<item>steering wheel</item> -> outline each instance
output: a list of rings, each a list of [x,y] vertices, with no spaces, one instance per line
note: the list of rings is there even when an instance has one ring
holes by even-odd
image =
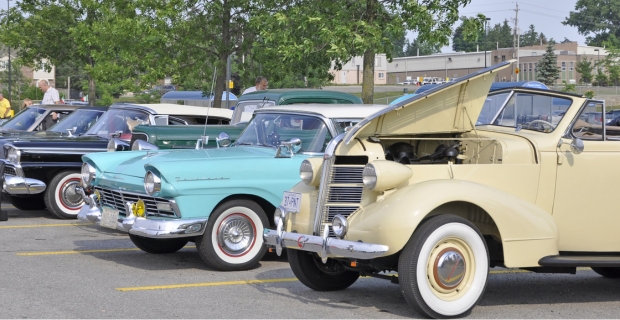
[[[280,134],[275,131],[272,131],[272,132],[268,134],[268,138],[271,143],[273,146],[278,147],[280,144]]]
[[[547,121],[543,120],[533,120],[528,124],[527,129],[531,129],[532,124],[537,123],[542,123],[543,125],[547,125],[552,129],[556,127],[551,123]]]

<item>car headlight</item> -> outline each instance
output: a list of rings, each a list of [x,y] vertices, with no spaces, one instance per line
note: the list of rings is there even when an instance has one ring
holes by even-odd
[[[300,168],[300,177],[303,182],[308,185],[313,186],[318,186],[320,182],[320,176],[323,160],[322,158],[308,158],[301,163]]]
[[[110,152],[119,151],[130,150],[130,148],[129,144],[121,140],[114,138],[116,139],[111,139],[108,143],[107,147],[107,151]]]
[[[85,188],[86,187],[90,186],[96,176],[96,170],[94,167],[87,163],[83,163],[82,165],[81,172],[81,178],[82,184]]]
[[[334,233],[338,238],[343,239],[346,234],[348,230],[348,223],[345,217],[339,214],[338,214],[333,218],[332,223],[332,229]]]
[[[400,184],[408,180],[413,174],[412,170],[407,166],[397,162],[385,160],[379,160],[367,164],[364,169],[362,175],[362,181],[366,188],[376,191],[383,191],[394,188]]]
[[[131,149],[132,151],[151,150],[157,150],[160,149],[156,146],[150,143],[143,140],[135,140],[132,144]]]
[[[19,163],[21,154],[21,151],[12,146],[8,148],[8,150],[6,156],[7,161],[15,164]]]
[[[160,191],[161,189],[161,179],[154,173],[148,170],[144,178],[144,185],[145,191],[148,195],[152,195]]]

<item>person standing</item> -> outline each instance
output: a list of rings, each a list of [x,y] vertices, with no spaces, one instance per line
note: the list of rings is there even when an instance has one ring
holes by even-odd
[[[267,90],[268,86],[268,82],[267,78],[262,76],[258,76],[255,81],[255,86],[253,87],[248,88],[241,94],[245,94],[247,93],[256,91],[261,90]]]
[[[11,110],[11,105],[9,100],[5,98],[4,97],[2,93],[0,93],[0,118],[2,119],[9,118],[9,114]]]
[[[61,103],[59,93],[56,89],[50,86],[48,81],[44,79],[38,81],[38,87],[44,92],[44,96],[42,101],[41,102],[42,105],[49,104],[59,104]]]

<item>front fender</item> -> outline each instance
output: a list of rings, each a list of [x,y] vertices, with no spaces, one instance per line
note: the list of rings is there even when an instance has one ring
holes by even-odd
[[[550,214],[534,204],[492,187],[461,180],[432,180],[405,187],[381,200],[363,208],[350,217],[350,229],[345,239],[387,245],[391,249],[385,255],[393,254],[401,250],[406,244],[421,221],[439,207],[450,202],[467,202],[478,206],[487,212],[494,222],[500,234],[504,252],[504,262],[507,267],[521,267],[538,266],[538,260],[544,256],[558,254],[557,241],[558,234],[555,221]],[[458,213],[470,220],[474,218],[470,212]]]

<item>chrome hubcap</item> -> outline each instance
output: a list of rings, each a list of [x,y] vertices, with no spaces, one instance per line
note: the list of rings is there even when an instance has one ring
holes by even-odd
[[[80,194],[76,192],[76,188],[80,182],[71,180],[65,183],[61,192],[61,199],[65,206],[72,208],[78,207],[82,205],[83,200]]]
[[[437,284],[444,289],[452,289],[458,286],[466,275],[466,264],[462,253],[455,248],[446,248],[439,253],[434,263],[433,270],[433,275]]]
[[[226,254],[234,256],[239,256],[244,254],[251,248],[254,243],[255,237],[255,231],[252,223],[247,216],[236,214],[238,215],[231,215],[226,218],[220,223],[220,227],[218,229],[217,239],[220,247]]]

